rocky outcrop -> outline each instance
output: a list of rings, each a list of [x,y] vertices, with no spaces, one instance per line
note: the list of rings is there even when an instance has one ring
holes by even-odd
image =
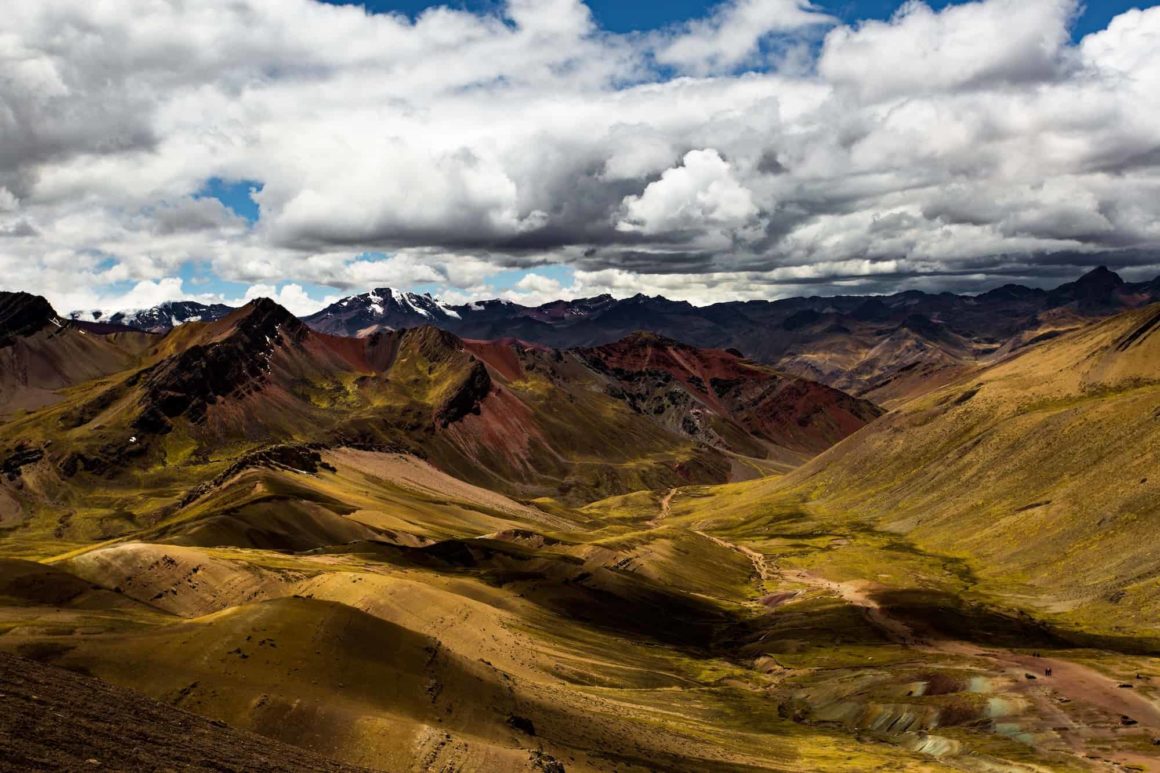
[[[334,471],[334,467],[322,460],[321,452],[325,447],[320,444],[280,444],[257,450],[243,456],[214,478],[200,485],[185,495],[178,503],[178,507],[184,507],[219,487],[233,477],[247,469],[258,468],[277,469],[310,474],[315,474],[321,470]]]
[[[467,374],[456,386],[451,389],[435,410],[434,419],[443,429],[470,414],[480,414],[481,404],[491,390],[492,382],[486,367],[480,362],[474,360]]]
[[[11,481],[21,476],[22,469],[41,460],[44,456],[44,451],[40,448],[32,448],[24,443],[20,443],[13,449],[0,455],[0,474]]]

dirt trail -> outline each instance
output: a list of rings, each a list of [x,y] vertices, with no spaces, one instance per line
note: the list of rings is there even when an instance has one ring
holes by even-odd
[[[1114,763],[1116,770],[1126,769],[1160,773],[1160,749],[1153,755],[1121,751],[1107,752],[1107,744],[1124,731],[1136,733],[1143,731],[1153,738],[1160,737],[1160,706],[1137,692],[1134,688],[1120,688],[1120,682],[1088,666],[1055,657],[1035,657],[997,648],[985,648],[962,642],[936,642],[934,646],[941,651],[974,656],[991,660],[1017,680],[1030,673],[1036,677],[1035,681],[1026,680],[1022,691],[1036,705],[1039,716],[1061,718],[1053,726],[1063,741],[1077,756]],[[1060,710],[1060,698],[1095,710],[1106,716],[1106,723],[1094,724],[1074,721],[1068,713]],[[1129,727],[1123,726],[1123,717],[1135,723]],[[1053,675],[1046,677],[1048,667]]]
[[[1120,688],[1120,682],[1089,667],[1075,662],[1053,657],[1037,657],[1013,653],[1005,650],[976,648],[978,656],[992,658],[1006,667],[1035,675],[1048,687],[1066,697],[1083,702],[1116,716],[1127,716],[1137,721],[1140,727],[1160,733],[1160,707],[1134,689]],[[1044,674],[1047,668],[1051,668],[1052,676],[1046,678]]]
[[[660,522],[669,517],[671,513],[671,503],[678,490],[675,486],[667,492],[661,500],[660,505],[660,510],[659,514],[647,522],[650,527],[655,528],[659,526]]]
[[[908,624],[891,616],[873,599],[868,590],[868,584],[854,581],[842,582],[832,581],[804,570],[791,570],[781,574],[783,578],[834,593],[853,606],[859,607],[868,622],[880,631],[891,641],[906,646],[914,646],[920,643],[913,630]]]
[[[770,577],[772,573],[768,567],[766,557],[762,554],[746,546],[731,542],[699,530],[691,530],[695,533],[711,541],[720,546],[740,553],[746,556],[751,562],[757,575],[764,584]]]

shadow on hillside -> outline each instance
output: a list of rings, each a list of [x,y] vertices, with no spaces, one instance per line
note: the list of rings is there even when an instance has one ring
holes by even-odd
[[[726,642],[751,638],[759,632],[759,621],[709,600],[671,589],[634,573],[602,567],[585,567],[583,561],[572,556],[543,552],[505,542],[478,539],[474,540],[448,540],[421,548],[365,543],[348,546],[344,549],[396,565],[476,578],[492,586],[503,587],[558,617],[608,631],[645,639],[705,655],[719,653]]]
[[[1092,648],[1138,655],[1160,655],[1160,639],[1144,637],[1100,635],[1056,627],[1038,620],[1023,612],[1010,613],[981,605],[968,603],[950,593],[924,590],[891,590],[874,595],[875,599],[890,616],[904,621],[929,637],[957,639],[985,646],[998,646],[1010,648]]]

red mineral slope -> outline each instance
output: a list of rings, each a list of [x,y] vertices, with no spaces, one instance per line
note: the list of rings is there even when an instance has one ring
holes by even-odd
[[[691,434],[703,436],[707,441],[728,446],[739,432],[778,447],[809,456],[821,452],[882,414],[876,405],[813,381],[785,374],[748,360],[736,351],[696,348],[653,333],[637,333],[615,343],[576,351],[586,362],[615,382],[620,396],[637,410],[676,424]]]

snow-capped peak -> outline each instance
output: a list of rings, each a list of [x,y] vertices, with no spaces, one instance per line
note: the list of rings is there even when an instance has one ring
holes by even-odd
[[[126,309],[108,313],[98,310],[75,311],[69,314],[69,318],[74,320],[115,324],[150,332],[164,332],[186,323],[217,320],[229,313],[234,308],[221,304],[208,305],[192,301],[174,301],[163,303],[155,307],[143,309]]]

